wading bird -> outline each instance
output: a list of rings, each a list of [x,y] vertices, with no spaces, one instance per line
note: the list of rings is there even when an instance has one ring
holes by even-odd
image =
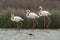
[[[17,27],[19,30],[18,24],[19,20],[21,23],[21,27],[23,23],[20,21],[24,21],[22,20],[24,19],[18,16],[13,15],[15,14],[11,14],[11,21],[17,22]]]
[[[34,28],[38,23],[36,19],[36,18],[40,18],[39,17],[36,13],[32,12],[30,12],[29,8],[27,11],[26,9],[26,14],[27,12],[26,17],[32,19],[33,20],[33,24],[32,29],[34,29]],[[36,24],[34,26],[34,22],[35,20]]]
[[[45,27],[45,17],[47,17],[49,21],[47,25],[47,29],[48,27],[51,22],[51,18],[50,20],[49,15],[51,15],[51,13],[49,11],[43,10],[42,6],[39,6],[40,11],[39,12],[39,16],[44,16],[44,29]]]

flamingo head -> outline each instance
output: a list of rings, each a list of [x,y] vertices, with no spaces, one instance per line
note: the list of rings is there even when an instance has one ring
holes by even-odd
[[[39,9],[43,8],[41,7],[43,6],[39,6]]]
[[[14,14],[11,14],[11,17],[14,17]]]
[[[25,11],[27,12],[27,13],[31,11],[29,9]]]

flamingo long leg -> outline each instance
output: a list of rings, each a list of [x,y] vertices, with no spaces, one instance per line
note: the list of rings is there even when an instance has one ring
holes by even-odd
[[[18,21],[17,23],[17,30],[18,28]]]
[[[32,29],[34,29],[34,18],[33,21]]]
[[[45,15],[44,17],[44,29],[45,27]]]
[[[35,23],[34,28],[38,23],[39,22],[35,19],[36,25]]]
[[[38,23],[36,19],[34,19],[33,21],[33,25],[32,29],[34,29],[34,28]],[[35,20],[36,24],[34,24],[34,20]]]
[[[22,26],[24,24],[21,22],[20,21],[21,24],[19,28],[18,26],[18,29],[19,31]]]
[[[17,29],[21,30],[19,29],[21,28],[23,24],[24,23],[20,22],[21,23],[20,28],[18,26],[18,21],[17,24]]]
[[[20,24],[21,22],[20,29],[22,27],[23,23],[21,21]]]
[[[47,29],[50,23],[51,23],[51,19],[47,16],[47,17],[49,21],[47,25]]]

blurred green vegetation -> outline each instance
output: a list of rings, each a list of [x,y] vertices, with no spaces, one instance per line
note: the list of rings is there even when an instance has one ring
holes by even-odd
[[[16,25],[17,23],[10,20],[11,16],[11,13],[13,13],[18,16],[20,16],[24,19],[23,24],[24,25],[20,28],[27,28],[25,29],[30,28],[32,28],[32,20],[27,18],[26,19],[26,14],[25,9],[13,9],[13,10],[6,8],[8,9],[4,9],[0,10],[0,28],[16,28]],[[51,16],[49,16],[51,19],[51,25],[50,23],[49,28],[54,29],[55,28],[57,28],[55,29],[60,28],[60,11],[58,10],[50,10]],[[36,20],[39,22],[38,25],[37,24],[35,28],[40,28],[38,29],[43,28],[44,28],[43,25],[44,27],[44,22],[43,24],[44,19],[45,18],[41,17]],[[37,15],[39,11],[37,10],[32,10],[31,8],[31,11],[37,13]],[[48,21],[46,17],[46,21],[48,24]],[[19,28],[20,26],[20,21],[19,23]],[[46,24],[46,25],[47,25],[47,24]]]

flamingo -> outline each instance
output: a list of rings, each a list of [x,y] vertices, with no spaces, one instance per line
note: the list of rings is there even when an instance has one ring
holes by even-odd
[[[21,23],[21,27],[23,23],[20,21],[24,21],[22,20],[24,19],[18,16],[13,15],[15,14],[11,14],[11,21],[13,21],[17,22],[17,28],[19,28],[18,25],[19,20]]]
[[[40,18],[39,17],[36,13],[32,12],[30,12],[29,8],[27,11],[26,9],[26,14],[27,12],[26,17],[32,19],[33,21],[32,20],[33,24],[32,29],[34,29],[34,28],[38,23],[36,19],[36,18]],[[36,24],[34,26],[34,22],[35,20]]]
[[[51,20],[49,16],[50,15],[52,14],[48,11],[44,10],[43,10],[42,6],[39,6],[40,11],[39,12],[39,16],[44,16],[44,29],[45,27],[45,17],[47,17],[49,21],[47,25],[47,29],[48,27],[51,22]]]

